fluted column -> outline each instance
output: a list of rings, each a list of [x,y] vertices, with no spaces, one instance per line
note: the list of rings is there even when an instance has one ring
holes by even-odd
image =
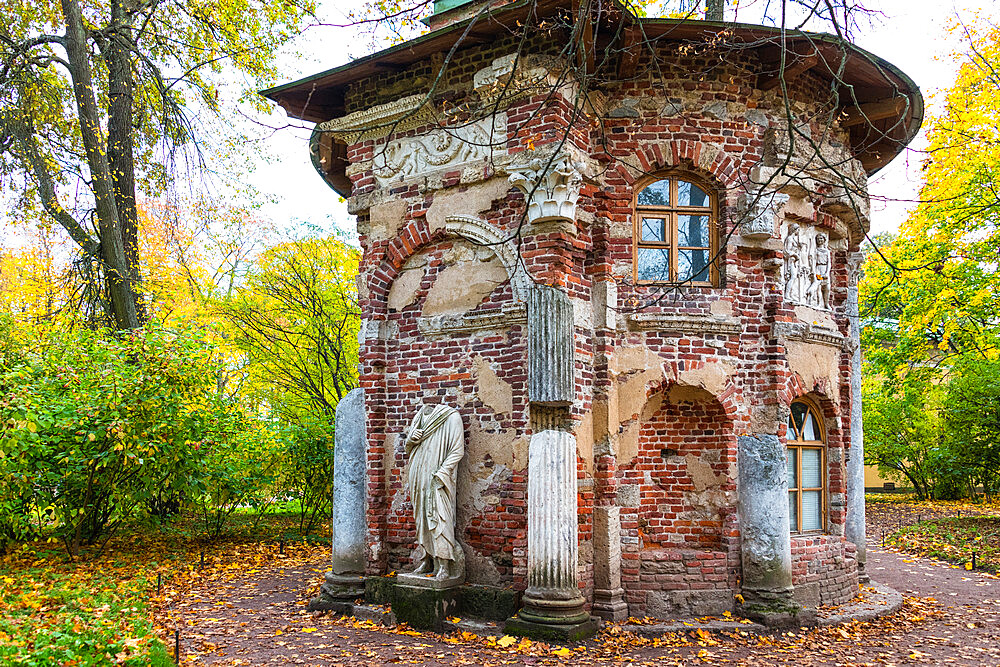
[[[547,623],[559,622],[574,623],[587,620],[589,616],[583,610],[584,600],[579,591],[577,575],[578,550],[576,456],[576,443],[573,435],[565,431],[543,430],[532,435],[529,447],[528,480],[528,556],[527,569],[528,585],[523,597],[524,607],[519,615],[524,619]]]
[[[577,450],[575,437],[569,431],[569,406],[574,398],[573,345],[574,323],[572,306],[567,296],[555,288],[537,285],[532,288],[528,301],[528,379],[532,434],[528,454],[527,586],[522,599],[523,608],[506,623],[505,632],[547,639],[578,640],[596,632],[596,622],[584,609],[585,603],[578,586]]]
[[[847,466],[847,512],[845,532],[847,539],[854,543],[857,549],[857,561],[859,578],[865,579],[866,551],[866,535],[863,426],[862,409],[862,387],[859,304],[858,283],[862,276],[861,265],[864,257],[862,253],[852,253],[848,261],[848,272],[849,278],[847,302],[847,309],[850,322],[850,343],[852,353],[850,363],[850,396],[851,400],[850,431],[850,448]]]

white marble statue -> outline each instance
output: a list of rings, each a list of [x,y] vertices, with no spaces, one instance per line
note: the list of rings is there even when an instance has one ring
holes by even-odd
[[[789,221],[783,245],[784,255],[783,274],[785,299],[791,303],[826,310],[830,309],[831,286],[830,282],[832,257],[829,237],[827,233],[810,226],[804,226]]]
[[[428,575],[432,573],[434,579],[447,579],[464,576],[464,554],[455,537],[457,476],[458,466],[464,454],[464,427],[459,411],[445,405],[424,405],[417,412],[405,434],[405,445],[409,458],[407,466],[408,488],[414,511],[417,542],[426,553],[413,574]]]
[[[811,282],[806,295],[806,300],[809,305],[824,309],[830,308],[830,253],[827,234],[818,231],[814,240],[815,246],[811,255]]]
[[[799,225],[795,223],[789,223],[787,235],[784,242],[784,276],[785,282],[784,297],[794,302],[801,300],[801,277],[803,266],[802,257],[805,244],[800,236]]]

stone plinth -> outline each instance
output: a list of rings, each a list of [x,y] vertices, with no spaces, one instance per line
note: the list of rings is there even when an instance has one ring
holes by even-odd
[[[313,604],[330,608],[330,603],[348,604],[364,595],[365,541],[367,527],[365,513],[366,469],[366,434],[364,392],[361,388],[350,391],[339,403],[336,410],[332,534],[332,566],[321,589],[321,595]]]
[[[444,588],[420,585],[418,586],[404,585],[401,581],[393,585],[392,601],[391,605],[393,613],[399,622],[403,622],[416,629],[440,631],[443,627],[446,618],[457,615],[459,604],[459,587],[453,586]]]
[[[599,506],[594,508],[594,588],[592,610],[595,615],[605,620],[616,622],[627,620],[628,608],[624,600],[624,591],[621,584],[621,557],[620,508],[616,506]]]
[[[574,435],[556,430],[543,430],[533,434],[529,445],[528,468],[528,520],[527,587],[522,598],[523,607],[516,616],[508,620],[505,629],[508,633],[551,639],[575,640],[593,633],[598,625],[584,609],[584,600],[579,590],[577,575],[578,553],[576,447]]]

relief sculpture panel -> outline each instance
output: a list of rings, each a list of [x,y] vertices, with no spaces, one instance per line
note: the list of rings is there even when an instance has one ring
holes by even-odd
[[[783,243],[784,253],[783,272],[784,294],[785,299],[793,303],[825,310],[830,310],[830,281],[831,257],[828,234],[811,226],[788,222]]]
[[[450,128],[437,128],[428,133],[416,136],[394,139],[375,149],[374,158],[374,174],[380,185],[417,176],[423,176],[431,172],[447,168],[451,169],[472,162],[489,159],[499,153],[506,153],[506,118],[499,113],[496,117]]]

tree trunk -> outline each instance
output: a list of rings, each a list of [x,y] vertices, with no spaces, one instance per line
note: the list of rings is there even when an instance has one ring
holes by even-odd
[[[107,151],[110,173],[114,186],[113,191],[116,204],[124,254],[139,324],[145,324],[146,314],[142,297],[138,289],[140,282],[140,268],[138,242],[138,217],[135,188],[133,147],[134,143],[133,128],[134,82],[129,45],[132,36],[119,0],[111,0],[111,24],[120,27],[110,35],[104,56],[108,71],[109,97]]]
[[[87,34],[78,0],[61,0],[66,26],[65,44],[82,137],[93,187],[101,248],[101,255],[107,288],[110,297],[111,319],[117,329],[133,329],[139,326],[135,295],[124,247],[121,227],[107,155],[101,137],[100,117],[96,105],[87,44]]]
[[[706,8],[705,19],[708,21],[722,22],[724,19],[724,12],[725,0],[706,0]]]

